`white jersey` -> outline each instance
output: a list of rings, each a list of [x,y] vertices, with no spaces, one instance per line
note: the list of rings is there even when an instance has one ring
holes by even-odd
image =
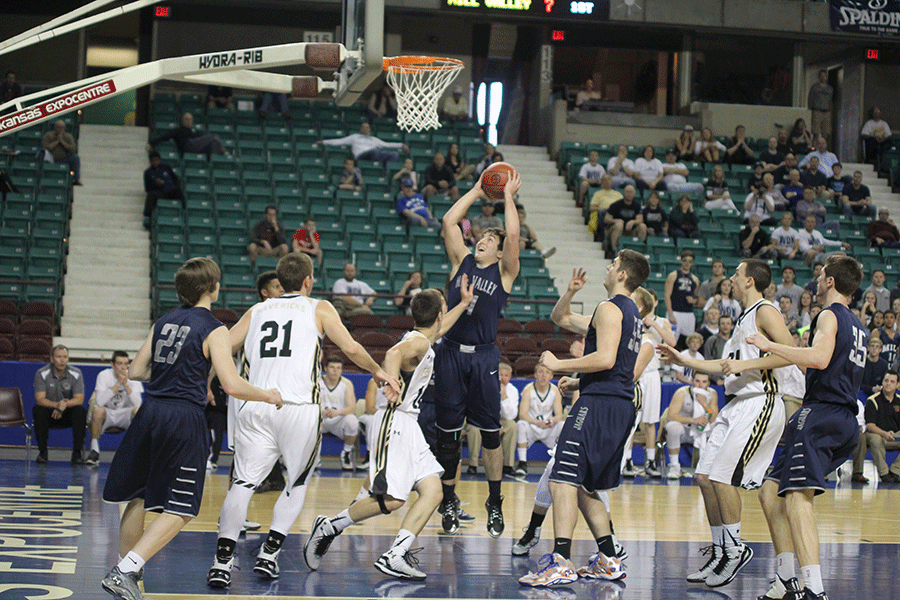
[[[435,353],[433,348],[430,347],[413,372],[400,372],[403,383],[401,394],[401,400],[397,403],[396,410],[417,417],[420,411],[421,400],[429,384],[433,373]],[[389,403],[379,387],[376,396],[376,409],[386,409]],[[405,333],[401,340],[405,340],[414,335],[425,337],[422,333],[415,330]]]
[[[542,394],[537,391],[533,381],[523,389],[522,396],[526,391],[530,392],[530,403],[528,413],[529,416],[535,419],[548,421],[553,417],[554,411],[554,402],[558,388],[551,383],[546,391]]]
[[[769,394],[780,394],[783,380],[785,376],[785,368],[761,370],[751,369],[726,376],[724,385],[726,396],[729,400],[733,397],[762,396]],[[723,357],[738,360],[748,360],[761,357],[759,349],[746,341],[747,337],[755,333],[760,333],[756,324],[757,310],[765,304],[779,310],[772,302],[761,299],[748,308],[737,320],[731,338],[724,344]]]
[[[285,295],[264,301],[253,308],[249,327],[244,346],[244,356],[249,364],[249,380],[251,384],[264,389],[277,388],[286,404],[318,404],[322,336],[315,324],[315,311],[318,300],[300,295]]]
[[[662,343],[662,338],[656,329],[651,327],[645,329],[642,335],[642,344],[648,341],[653,344],[654,351],[651,360],[647,365],[644,372],[653,371],[659,371],[661,367],[659,356],[655,350],[658,345]],[[654,321],[661,327],[671,329],[671,324],[666,318],[653,315]]]
[[[337,410],[342,410],[346,408],[346,401],[345,401],[348,385],[352,389],[352,384],[347,378],[342,376],[337,384],[333,389],[329,387],[324,377],[319,377],[320,402],[323,409],[330,408]]]

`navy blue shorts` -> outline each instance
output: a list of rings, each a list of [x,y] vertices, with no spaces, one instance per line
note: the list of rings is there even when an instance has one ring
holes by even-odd
[[[613,489],[619,485],[622,456],[627,439],[635,423],[636,411],[632,400],[623,398],[582,394],[567,416],[556,447],[554,464],[549,477],[551,481],[580,486],[589,493]]]
[[[143,497],[145,510],[195,517],[199,511],[204,486],[206,462],[209,454],[209,440],[204,411],[201,407],[173,402],[148,400],[143,403],[125,434],[111,464],[103,495],[104,500],[110,502],[124,502]]]
[[[437,427],[445,431],[460,431],[465,423],[485,431],[499,431],[502,427],[500,421],[500,384],[498,370],[501,357],[499,349],[493,344],[481,346],[471,352],[462,351],[459,345],[445,339],[436,349],[435,370],[435,406]]]
[[[435,408],[433,401],[425,402],[420,403],[420,411],[417,420],[424,436],[433,454],[437,455],[437,438]]]
[[[817,496],[826,490],[826,475],[844,463],[857,446],[860,433],[856,413],[847,407],[826,403],[805,404],[788,421],[784,441],[784,448],[767,478],[779,483],[778,495],[783,497],[787,492],[795,490],[814,489]]]

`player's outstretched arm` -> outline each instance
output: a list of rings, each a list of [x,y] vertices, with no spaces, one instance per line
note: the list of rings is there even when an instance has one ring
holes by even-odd
[[[151,326],[150,332],[135,357],[129,365],[128,374],[129,379],[140,381],[148,381],[151,374],[150,362],[152,346],[153,331],[153,327]]]
[[[243,314],[239,320],[229,331],[229,336],[231,344],[232,355],[236,354],[243,346],[249,330],[249,326],[252,316],[252,312],[255,307],[255,305]]]
[[[457,200],[445,214],[442,220],[442,232],[447,253],[454,271],[469,251],[465,244],[462,233],[458,225],[467,215],[469,209],[477,199],[486,197],[481,187],[481,182],[480,178],[475,181],[474,187]]]
[[[551,315],[551,319],[555,324],[568,330],[582,335],[586,334],[589,326],[591,317],[582,315],[578,315],[571,312],[571,301],[575,294],[584,287],[587,279],[585,270],[580,268],[573,269],[573,274],[565,292],[559,299],[553,309]]]
[[[511,289],[514,281],[518,274],[520,269],[519,252],[520,225],[514,197],[521,185],[521,177],[517,171],[513,171],[504,188],[504,219],[506,235],[500,262],[501,270],[501,276],[506,292]]]
[[[239,376],[233,361],[228,331],[225,327],[221,326],[212,331],[207,337],[204,343],[207,347],[213,366],[216,370],[223,389],[226,393],[236,398],[251,401],[258,401],[273,404],[278,408],[282,408],[282,400],[280,392],[276,389],[264,390],[252,385]]]
[[[747,339],[748,343],[755,344],[762,352],[770,352],[800,367],[822,369],[826,368],[831,361],[834,352],[837,329],[837,320],[832,311],[825,310],[818,316],[815,334],[810,346],[806,348],[799,348],[792,345],[776,343],[757,333],[751,334]]]
[[[657,352],[661,358],[675,365],[684,366],[694,370],[713,375],[723,374],[722,360],[699,360],[683,355],[673,347],[667,344],[661,344],[656,347]]]
[[[757,309],[756,317],[757,329],[771,341],[791,347],[795,346],[791,335],[779,311],[774,306],[764,305]],[[770,354],[755,359],[745,360],[736,360],[725,358],[721,359],[722,373],[726,375],[739,373],[745,370],[754,369],[758,370],[782,367],[793,364],[786,359],[775,354]]]
[[[460,283],[460,288],[461,300],[456,306],[445,314],[442,320],[441,327],[436,337],[442,337],[455,324],[458,319],[468,308],[474,296],[474,286],[468,284],[468,275],[463,273]]]
[[[546,351],[541,355],[540,363],[546,365],[551,371],[574,372],[596,372],[610,369],[615,364],[621,333],[623,315],[621,310],[611,302],[604,302],[599,305],[594,315],[594,325],[596,330],[603,333],[602,343],[598,343],[597,350],[580,358],[576,358],[561,360],[556,358],[552,352]]]

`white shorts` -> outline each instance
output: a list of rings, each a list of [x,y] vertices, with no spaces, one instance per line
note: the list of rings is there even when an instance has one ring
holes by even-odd
[[[679,449],[682,444],[693,444],[694,440],[690,433],[690,428],[679,421],[669,420],[666,424],[665,428],[666,432],[666,443],[670,451]]]
[[[688,336],[696,331],[696,318],[694,312],[672,312],[676,322],[675,326],[676,328],[674,333],[677,340],[680,336]]]
[[[541,428],[531,423],[520,420],[517,424],[518,432],[518,444],[529,447],[539,440],[548,448],[554,448],[558,438],[562,429],[563,422],[557,422],[552,428]]]
[[[106,408],[105,420],[103,426],[103,432],[113,427],[124,429],[128,428],[132,419],[132,407],[127,407],[123,408],[113,409]]]
[[[335,417],[323,418],[322,423],[322,433],[333,435],[342,439],[359,435],[359,420],[355,414],[348,414]]]
[[[640,422],[647,423],[659,423],[661,414],[661,381],[658,369],[646,369],[640,377],[638,382],[641,387],[642,395],[642,405],[640,415]]]
[[[373,495],[384,494],[399,500],[406,500],[419,482],[431,476],[441,476],[444,471],[432,453],[426,441],[416,418],[404,412],[393,410],[379,409],[374,416],[367,440],[371,455],[369,464],[370,490]]]
[[[756,489],[762,484],[765,473],[771,462],[778,443],[784,431],[785,419],[783,402],[780,395],[761,395],[732,399],[719,413],[708,429],[709,437],[701,455],[695,473],[708,475],[711,480],[747,489]]]
[[[259,402],[248,402],[238,410],[235,435],[234,478],[236,482],[258,486],[267,476],[280,456],[287,471],[287,480],[294,486],[305,484],[317,458],[321,437],[321,408],[316,404],[284,404],[280,411],[270,404]]]

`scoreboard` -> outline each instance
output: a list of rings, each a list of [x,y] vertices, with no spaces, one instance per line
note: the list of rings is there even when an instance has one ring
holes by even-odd
[[[468,13],[475,15],[518,16],[570,21],[605,21],[609,19],[610,0],[441,0],[442,9]]]

